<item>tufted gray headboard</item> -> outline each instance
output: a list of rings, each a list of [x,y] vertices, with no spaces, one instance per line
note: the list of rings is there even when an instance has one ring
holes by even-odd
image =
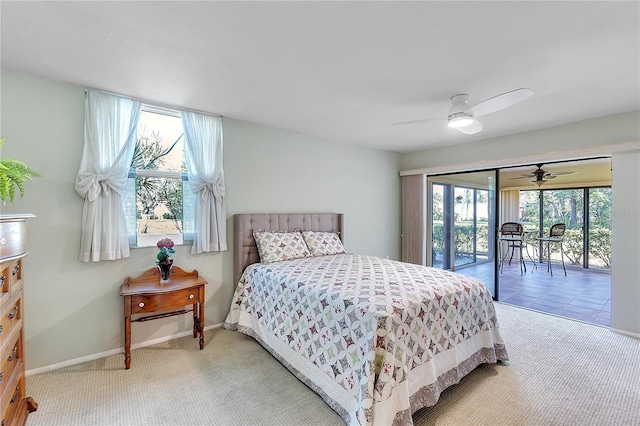
[[[260,229],[278,231],[304,230],[339,233],[341,240],[344,241],[343,222],[343,214],[333,213],[303,213],[297,214],[286,213],[282,214],[234,214],[234,284],[238,283],[245,268],[249,265],[260,261],[255,241],[253,237],[253,229]]]

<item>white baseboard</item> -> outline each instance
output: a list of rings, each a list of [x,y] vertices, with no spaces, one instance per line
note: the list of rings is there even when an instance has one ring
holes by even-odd
[[[29,376],[54,370],[98,359],[117,354],[124,353],[124,347],[111,350],[86,356],[69,360],[54,364],[25,371],[25,376]],[[169,335],[158,338],[145,341],[131,345],[131,350],[161,343],[192,334],[192,330],[188,330],[182,332]],[[205,331],[221,327],[223,323],[219,323],[204,328]]]
[[[639,339],[640,339],[640,334],[634,333],[627,331],[618,329],[610,328],[610,331],[625,335]]]

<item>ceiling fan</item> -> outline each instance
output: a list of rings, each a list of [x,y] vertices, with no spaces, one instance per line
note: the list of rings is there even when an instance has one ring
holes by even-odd
[[[576,174],[576,171],[561,171],[552,173],[542,169],[543,164],[537,164],[537,169],[529,174],[523,174],[519,177],[510,178],[512,179],[535,178],[530,182],[540,186],[549,181],[549,179],[553,179],[559,176],[563,176]]]
[[[468,94],[457,94],[451,98],[452,106],[450,109],[447,117],[430,118],[394,123],[391,125],[402,125],[422,123],[433,120],[439,120],[446,119],[448,127],[454,128],[462,133],[471,135],[480,132],[483,128],[481,123],[475,118],[485,115],[510,107],[525,100],[534,95],[532,90],[525,88],[521,88],[500,94],[485,100],[473,106],[467,104]]]

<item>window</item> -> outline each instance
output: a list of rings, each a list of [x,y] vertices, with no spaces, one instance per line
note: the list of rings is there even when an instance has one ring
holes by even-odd
[[[85,136],[84,147],[75,187],[79,195],[85,199],[79,259],[85,262],[126,258],[130,256],[130,246],[152,246],[158,238],[173,237],[178,244],[192,243],[191,254],[227,250],[226,233],[225,181],[223,167],[223,140],[222,117],[186,110],[182,111],[150,106],[144,108],[144,120],[139,120],[143,110],[141,101],[90,89],[85,89]],[[151,225],[160,225],[153,221],[166,221],[172,223],[151,231]],[[189,190],[184,189],[188,178]],[[163,120],[161,116],[174,117]]]
[[[137,140],[127,184],[123,197],[130,245],[134,247],[155,246],[158,240],[166,237],[170,238],[177,244],[183,244],[193,240],[194,224],[195,195],[187,187],[187,176],[184,149],[184,132],[180,112],[156,107],[143,105],[137,129]]]
[[[444,269],[453,269],[480,262],[485,262],[492,259],[492,249],[489,223],[490,219],[490,190],[468,186],[435,182],[436,178],[445,181],[441,176],[427,179],[432,185],[432,205],[431,230],[432,253],[431,266]],[[477,180],[485,178],[485,171],[472,174]]]
[[[520,201],[521,221],[526,228],[537,230],[540,236],[548,235],[550,227],[555,223],[564,223],[567,229],[564,235],[563,244],[565,259],[571,266],[609,271],[611,266],[611,187],[593,187],[587,188],[532,190],[526,190],[520,191]],[[560,261],[560,250],[551,253],[551,258]],[[539,256],[543,256],[540,244],[536,249]]]

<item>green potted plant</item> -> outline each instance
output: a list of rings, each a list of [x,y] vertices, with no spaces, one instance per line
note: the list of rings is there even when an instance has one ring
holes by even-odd
[[[18,160],[6,158],[0,158],[0,198],[2,199],[3,205],[8,200],[13,203],[15,196],[15,188],[17,187],[20,193],[21,199],[24,195],[24,184],[25,180],[30,180],[41,175],[31,169],[22,162]],[[4,144],[6,139],[0,139],[0,149]]]

